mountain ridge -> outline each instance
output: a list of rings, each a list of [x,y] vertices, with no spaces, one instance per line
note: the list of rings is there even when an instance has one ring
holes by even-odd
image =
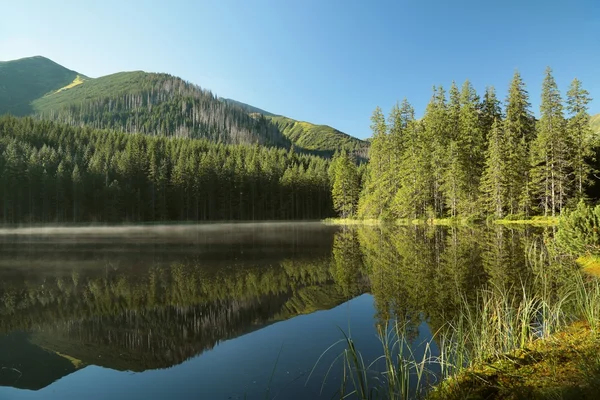
[[[306,151],[329,157],[336,151],[343,149],[351,151],[361,150],[361,156],[366,156],[367,143],[328,126],[298,121],[231,99],[217,97],[211,91],[172,75],[164,73],[151,73],[143,71],[125,71],[94,78],[90,78],[76,71],[70,70],[45,57],[37,56],[0,63],[0,67],[7,65],[12,68],[0,69],[0,114],[9,113],[19,116],[32,115],[73,125],[157,135],[202,138],[217,142],[237,144],[254,144],[289,148],[293,145],[301,151]],[[15,101],[15,94],[21,93],[27,81],[32,83],[19,101]],[[15,75],[19,84],[9,86],[4,82],[15,81]]]
[[[87,78],[82,74],[66,68],[55,62],[43,56],[34,56],[8,61],[0,61],[0,113],[10,113],[18,116],[29,115],[32,111],[30,103],[36,99],[68,85],[75,80],[78,75]]]

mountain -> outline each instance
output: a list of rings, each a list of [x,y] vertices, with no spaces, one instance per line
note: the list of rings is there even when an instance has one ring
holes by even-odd
[[[289,148],[293,145],[300,151],[327,156],[342,148],[361,151],[360,156],[366,156],[366,143],[329,127],[292,120],[235,100],[219,98],[209,91],[175,76],[161,73],[149,73],[141,71],[121,72],[93,79],[66,68],[46,58],[38,56],[0,63],[0,114],[31,115],[72,125],[164,136],[174,136],[206,139],[217,143],[234,144],[254,144]]]
[[[254,118],[240,108],[221,101],[209,91],[171,75],[135,71],[117,73],[94,79],[90,79],[74,87],[48,94],[35,100],[31,104],[33,111],[40,117],[74,125],[90,126],[95,128],[117,130],[132,133],[142,133],[150,135],[171,136],[206,139],[214,142],[230,144],[256,144],[289,148],[291,143],[279,130],[264,117]]]
[[[333,154],[336,150],[345,149],[363,158],[367,157],[369,143],[349,135],[336,129],[326,125],[318,125],[307,122],[295,120],[287,117],[271,113],[256,107],[231,99],[222,98],[223,101],[237,106],[250,114],[261,114],[264,116],[279,128],[280,132],[296,146],[305,149],[315,152],[320,152],[328,155]]]
[[[38,56],[10,61],[0,62],[0,114],[9,113],[20,116],[30,114],[32,110],[30,104],[33,100],[37,99],[50,92],[56,91],[78,81],[82,82],[85,77],[46,58]]]
[[[283,134],[287,138],[293,143],[298,146],[305,149],[319,151],[334,152],[339,149],[344,149],[366,158],[369,145],[366,141],[358,139],[329,126],[325,125],[317,125],[307,122],[299,121],[282,116],[267,116],[267,118],[275,124]]]
[[[225,102],[238,107],[250,114],[254,113],[261,114],[267,116],[279,116],[277,115],[253,106],[248,104],[237,101],[232,99],[225,98],[221,98],[219,99]]]

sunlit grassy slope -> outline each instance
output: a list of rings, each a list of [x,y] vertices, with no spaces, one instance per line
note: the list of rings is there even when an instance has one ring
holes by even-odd
[[[83,83],[84,83],[85,79],[79,75],[77,75],[75,79],[69,84],[59,89],[55,92],[52,93],[58,93],[62,91],[70,89],[74,87]]]
[[[327,125],[317,125],[307,122],[299,121],[282,116],[269,116],[268,118],[277,125],[282,133],[295,144],[301,147],[311,150],[330,151],[334,151],[342,148],[353,151],[357,151],[368,148],[368,143],[357,138],[351,136]]]

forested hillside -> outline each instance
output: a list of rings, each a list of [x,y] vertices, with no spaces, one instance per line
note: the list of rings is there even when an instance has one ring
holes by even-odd
[[[64,67],[44,57],[37,56],[12,61],[0,62],[0,115],[7,113],[18,115],[26,115],[32,112],[30,103],[34,100],[39,98],[47,93],[58,90],[68,85],[76,79],[79,74]]]
[[[274,114],[250,105],[235,100],[227,99],[221,99],[230,104],[238,106],[250,114],[261,114],[267,117],[281,132],[286,137],[297,147],[321,154],[327,156],[332,156],[335,152],[343,149],[354,154],[357,158],[366,159],[368,156],[368,151],[369,143],[349,135],[336,129],[326,125],[317,125],[307,122],[295,120],[284,116]]]
[[[239,144],[258,144],[289,148],[290,142],[280,133],[278,129],[261,116],[254,118],[239,108],[218,100],[211,92],[167,74],[158,74],[137,71],[118,73],[91,80],[72,88],[48,95],[34,101],[32,105],[38,117],[66,123],[76,126],[84,125],[100,129],[111,129],[132,133],[141,133],[157,136],[173,136],[191,138],[201,138],[220,143]]]
[[[140,135],[78,127],[28,118],[0,117],[0,221],[7,223],[36,222],[122,222],[199,220],[318,219],[332,215],[327,159],[305,155],[289,150],[252,145],[226,145],[188,138]]]
[[[262,115],[269,116],[276,116],[276,115],[264,110],[245,103],[234,100],[233,99],[221,98],[220,100],[222,101],[238,107],[250,114],[255,113],[264,114]]]
[[[598,133],[593,131],[588,112],[589,94],[577,79],[572,81],[564,100],[548,67],[543,83],[539,119],[533,117],[525,84],[518,72],[514,75],[503,107],[491,86],[480,99],[468,79],[460,88],[453,82],[448,93],[440,86],[435,88],[422,120],[415,120],[414,110],[407,100],[393,108],[387,120],[379,107],[373,114],[370,158],[362,191],[358,195],[356,166],[346,161],[343,154],[333,162],[333,198],[337,211],[344,216],[358,215],[363,218],[481,218],[486,216],[520,218],[534,215],[555,216],[564,208],[575,204],[580,200],[598,200],[597,177],[594,173],[599,167],[596,157],[600,143]],[[591,123],[597,125],[596,118]]]
[[[0,63],[0,114],[8,113],[21,116],[35,114],[38,118],[67,123],[74,126],[89,126],[99,129],[113,129],[131,133],[141,133],[158,136],[174,136],[206,139],[214,142],[233,144],[256,144],[280,147],[288,149],[293,145],[300,151],[329,156],[343,148],[354,151],[362,158],[366,157],[366,143],[329,127],[319,126],[287,119],[285,124],[272,121],[269,117],[280,117],[264,110],[230,99],[218,98],[209,91],[176,77],[166,74],[147,73],[140,71],[117,73],[92,80],[42,57],[24,59]]]

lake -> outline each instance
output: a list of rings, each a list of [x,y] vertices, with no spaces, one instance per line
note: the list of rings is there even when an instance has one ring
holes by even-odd
[[[466,228],[384,227],[337,227],[316,223],[266,223],[92,228],[37,228],[0,231],[0,399],[163,399],[283,399],[332,398],[339,390],[344,369],[339,361],[330,368],[337,356],[346,348],[344,343],[333,344],[349,334],[368,365],[383,353],[378,333],[390,320],[402,324],[416,358],[437,356],[436,342],[426,349],[425,343],[450,319],[460,303],[475,297],[477,289],[489,284],[510,287],[529,280],[532,273],[525,256],[528,246],[540,239],[540,231],[532,228],[510,229],[499,227]],[[433,382],[437,379],[434,367],[427,379]],[[381,360],[372,366],[379,369]]]

